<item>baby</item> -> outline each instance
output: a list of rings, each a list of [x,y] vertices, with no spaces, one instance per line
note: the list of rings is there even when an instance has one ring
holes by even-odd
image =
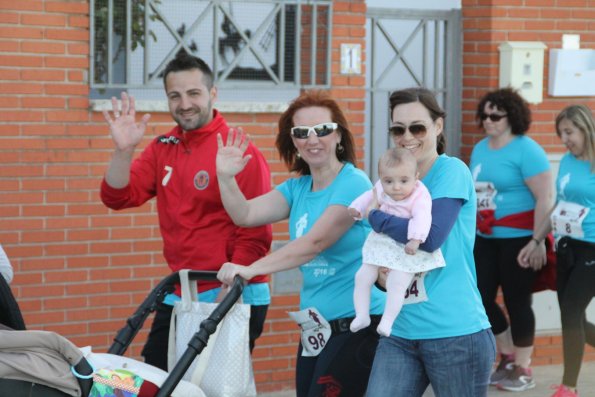
[[[355,277],[354,302],[356,316],[350,325],[351,332],[355,332],[366,327],[370,324],[369,310],[371,289],[378,276],[378,267],[385,267],[390,269],[387,277],[386,286],[387,293],[385,310],[377,329],[378,333],[383,336],[389,336],[394,322],[404,303],[406,291],[416,273],[423,272],[446,265],[440,250],[430,253],[422,251],[417,253],[418,246],[427,238],[431,225],[431,197],[426,187],[418,180],[417,161],[408,149],[400,148],[393,148],[386,151],[380,159],[378,164],[379,180],[375,185],[374,189],[361,195],[349,207],[350,214],[357,220],[361,219],[376,194],[380,210],[399,217],[410,219],[408,226],[408,243],[404,245],[383,234],[372,231],[363,245],[363,263]]]

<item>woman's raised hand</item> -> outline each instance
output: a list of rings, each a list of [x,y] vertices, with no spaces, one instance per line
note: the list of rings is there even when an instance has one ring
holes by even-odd
[[[217,136],[218,146],[218,150],[216,158],[216,164],[217,174],[219,178],[227,176],[228,177],[233,177],[243,170],[252,156],[250,155],[244,155],[249,143],[249,138],[243,133],[242,129],[230,129],[228,133],[225,145],[223,143],[223,139],[220,133]]]
[[[122,92],[121,97],[121,101],[122,107],[120,112],[116,96],[111,98],[112,106],[112,114],[106,110],[102,112],[110,128],[110,133],[117,150],[126,151],[133,151],[140,142],[145,132],[150,115],[145,113],[138,124],[135,119],[135,101],[133,96],[128,96],[127,92]]]

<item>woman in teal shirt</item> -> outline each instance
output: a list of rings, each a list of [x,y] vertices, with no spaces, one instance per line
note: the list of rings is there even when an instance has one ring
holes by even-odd
[[[546,216],[552,201],[552,180],[549,162],[543,147],[526,135],[531,123],[531,112],[528,104],[519,93],[511,88],[502,88],[486,93],[477,105],[476,119],[487,136],[476,144],[472,151],[470,165],[478,199],[477,235],[474,250],[479,290],[496,339],[501,359],[491,378],[491,384],[508,391],[521,391],[534,388],[535,384],[530,367],[535,333],[535,318],[532,306],[533,287],[536,277],[536,271],[519,267],[516,259],[519,252],[531,238],[534,231]],[[507,313],[503,311],[497,300],[498,289],[501,289]]]
[[[595,347],[595,325],[586,319],[586,310],[595,294],[595,122],[590,109],[582,105],[573,105],[564,109],[556,118],[556,132],[568,150],[561,160],[556,183],[557,189],[557,201],[550,218],[543,222],[531,240],[521,251],[518,257],[519,265],[530,269],[537,260],[537,266],[543,265],[545,253],[542,242],[547,234],[552,230],[558,240],[557,249],[557,291],[561,314],[564,362],[564,372],[562,382],[551,397],[578,397],[576,387],[584,352],[585,343]]]
[[[424,88],[414,88],[395,92],[390,96],[391,120],[390,133],[395,146],[409,149],[417,159],[420,179],[427,187],[432,197],[432,226],[427,239],[419,248],[431,252],[440,247],[447,266],[423,274],[411,283],[403,308],[393,326],[391,337],[380,338],[367,391],[367,397],[421,397],[430,384],[438,396],[467,397],[486,397],[490,372],[495,356],[495,343],[476,283],[473,249],[475,230],[476,197],[469,168],[459,159],[445,155],[443,131],[445,114],[438,104],[433,93]],[[408,221],[373,209],[368,216],[374,231],[384,233],[401,242],[406,242]]]
[[[217,171],[223,205],[236,224],[247,227],[266,224],[288,219],[290,240],[288,244],[249,266],[240,266],[230,263],[223,265],[217,277],[225,284],[231,284],[236,274],[248,280],[255,276],[299,267],[303,276],[303,285],[300,295],[300,311],[292,315],[303,330],[296,365],[296,392],[298,397],[347,396],[364,396],[378,337],[375,330],[384,305],[384,294],[375,288],[372,294],[370,312],[377,316],[370,326],[355,333],[348,330],[355,313],[353,301],[354,277],[361,264],[361,249],[370,229],[366,221],[354,221],[348,211],[349,204],[361,194],[372,187],[370,180],[362,171],[355,168],[355,149],[353,137],[347,126],[347,122],[336,102],[323,92],[306,92],[292,102],[280,119],[276,144],[282,159],[297,176],[282,183],[269,193],[247,201],[240,191],[234,178],[249,160],[244,154],[247,144],[240,134],[226,143],[220,142],[217,158]]]

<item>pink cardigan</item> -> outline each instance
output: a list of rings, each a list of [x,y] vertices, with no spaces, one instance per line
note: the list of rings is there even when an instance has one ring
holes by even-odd
[[[424,242],[428,235],[431,225],[431,216],[432,200],[429,192],[423,183],[418,180],[413,191],[407,198],[398,201],[394,200],[384,193],[381,182],[377,180],[375,187],[379,203],[379,209],[382,211],[392,215],[411,219],[408,228],[408,240],[415,239]],[[352,202],[349,207],[355,209],[362,215],[373,199],[372,189],[361,195]],[[356,219],[361,220],[361,215]]]

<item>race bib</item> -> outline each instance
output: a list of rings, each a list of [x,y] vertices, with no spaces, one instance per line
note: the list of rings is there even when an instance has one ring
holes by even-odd
[[[551,215],[552,226],[554,234],[561,236],[567,236],[580,238],[585,236],[584,235],[582,224],[589,212],[591,208],[584,207],[575,203],[563,201],[559,201]]]
[[[295,312],[288,312],[289,316],[301,327],[302,356],[307,357],[313,357],[319,355],[324,348],[332,333],[330,326],[327,320],[319,313],[317,309],[312,307]]]
[[[494,186],[492,182],[475,182],[475,187],[477,198],[477,211],[485,210],[487,209],[494,210],[496,209],[495,200],[495,196],[497,195],[497,191]]]
[[[411,282],[405,293],[405,299],[403,304],[411,304],[423,302],[428,300],[425,287],[425,277],[427,273],[428,272],[416,273]]]

